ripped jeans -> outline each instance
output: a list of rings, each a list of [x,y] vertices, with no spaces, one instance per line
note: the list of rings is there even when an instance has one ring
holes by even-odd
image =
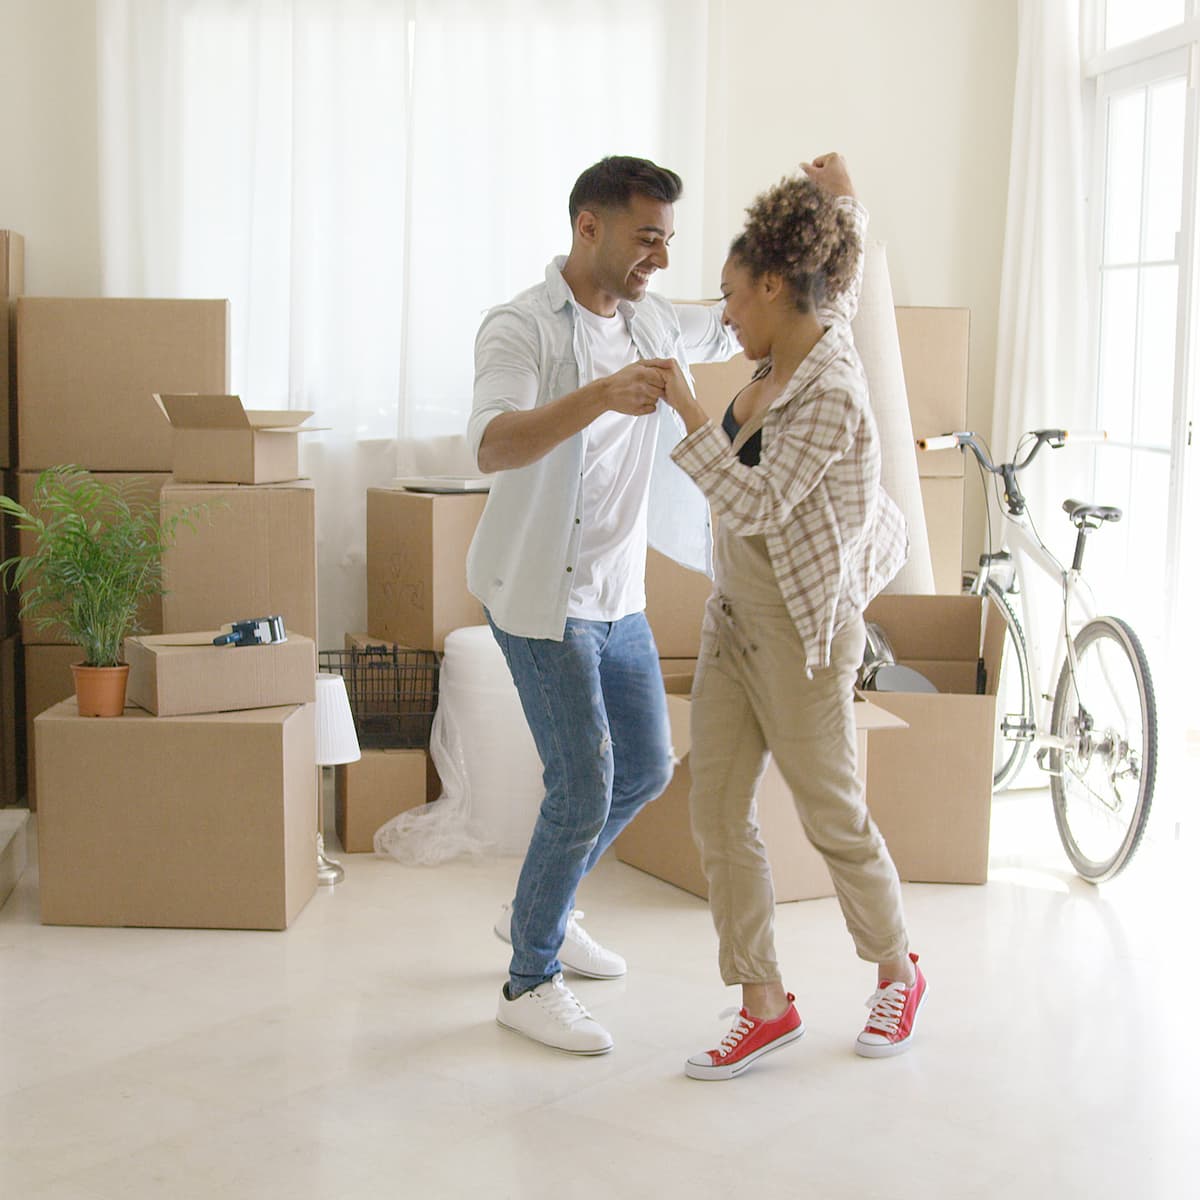
[[[673,771],[669,723],[657,648],[644,614],[638,613],[610,623],[568,618],[562,642],[511,636],[489,622],[506,659],[544,769],[545,794],[520,875],[513,903],[509,993],[512,998],[550,979],[560,970],[558,956],[580,881],[638,811],[665,790]]]

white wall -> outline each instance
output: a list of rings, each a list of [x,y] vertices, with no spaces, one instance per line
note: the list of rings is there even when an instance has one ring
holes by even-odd
[[[972,312],[968,425],[991,436],[996,332],[1016,54],[1016,0],[711,0],[709,158],[705,190],[705,291],[714,294],[727,245],[755,194],[818,153],[836,149],[847,157],[861,199],[871,212],[871,233],[886,243],[893,290],[898,305],[964,306]],[[983,507],[976,475],[967,479],[968,532],[964,561],[975,561],[982,538]]]
[[[26,290],[31,294],[75,296],[97,294],[100,284],[99,205],[97,171],[96,93],[96,0],[0,0],[0,108],[2,136],[0,176],[0,225],[26,236]]]
[[[990,433],[1000,268],[1015,60],[1016,0],[711,0],[709,135],[702,212],[704,292],[715,293],[726,246],[756,192],[821,151],[837,149],[846,155],[872,219],[872,233],[886,241],[895,298],[899,304],[963,306],[972,309],[969,425]],[[100,285],[96,126],[96,0],[0,0],[0,20],[5,46],[0,73],[0,113],[4,113],[4,168],[0,173],[0,225],[27,236],[26,288],[32,294],[95,295]],[[969,530],[980,526],[979,488],[969,480]],[[971,532],[965,557],[972,561],[981,537]],[[685,236],[686,208],[680,207],[680,237]]]

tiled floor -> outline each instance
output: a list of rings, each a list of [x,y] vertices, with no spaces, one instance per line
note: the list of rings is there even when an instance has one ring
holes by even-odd
[[[38,924],[36,868],[29,868],[0,916],[0,1197],[36,1200],[211,1200],[215,1197],[362,1200],[384,1197],[813,1197],[817,1200],[1120,1197],[1171,1200],[1195,1195],[1200,1168],[1194,844],[1152,843],[1124,877],[1097,890],[1074,879],[1056,845],[1046,797],[1030,792],[995,804],[992,877],[987,887],[905,886],[910,923],[932,989],[916,1048],[900,1059],[864,1061],[851,1052],[874,974],[855,959],[833,900],[780,906],[779,944],[810,1033],[732,1083],[699,1083],[682,1077],[685,1055],[713,1042],[728,1024],[715,1015],[735,998],[716,978],[712,928],[702,902],[612,860],[584,885],[587,927],[630,959],[623,982],[577,981],[577,991],[617,1039],[611,1055],[581,1060],[540,1048],[498,1028],[492,1019],[508,956],[490,926],[515,877],[515,860],[464,862],[427,870],[347,855],[345,884],[319,893],[287,933],[52,928]]]

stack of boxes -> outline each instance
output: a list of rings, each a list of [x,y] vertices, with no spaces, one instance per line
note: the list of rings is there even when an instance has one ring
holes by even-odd
[[[171,431],[152,398],[155,390],[167,388],[226,391],[228,378],[228,303],[222,300],[67,299],[20,297],[15,304],[12,344],[15,386],[14,494],[28,504],[39,472],[52,465],[75,464],[103,476],[139,475],[153,493],[161,490],[171,470]],[[24,672],[23,745],[28,752],[33,716],[73,692],[69,664],[79,659],[76,648],[25,622],[20,628]],[[163,611],[157,601],[142,615],[148,632],[163,632]],[[26,752],[28,800],[35,807],[37,782],[33,755]]]
[[[378,645],[402,654],[413,651],[442,652],[447,634],[458,628],[484,624],[482,606],[467,590],[465,568],[467,552],[487,496],[476,492],[424,492],[399,488],[372,488],[367,491],[367,632],[346,634],[346,652],[359,652]],[[371,852],[375,830],[397,814],[436,798],[442,789],[426,745],[391,749],[365,747],[361,761],[336,769],[336,829],[347,852]]]
[[[22,794],[19,763],[22,752],[20,742],[20,647],[17,635],[16,599],[0,585],[0,806],[19,804]],[[20,235],[0,229],[0,485],[7,496],[15,493],[16,481],[12,469],[15,462],[15,426],[13,421],[9,330],[16,298],[23,291],[24,243]],[[0,562],[16,550],[5,521],[0,529]]]
[[[245,414],[238,398],[217,391],[203,397],[166,395],[152,410],[166,432],[168,463],[178,476],[162,486],[163,512],[198,503],[207,506],[192,531],[182,528],[163,566],[170,593],[162,609],[163,633],[127,639],[130,706],[121,720],[101,721],[79,717],[73,699],[56,704],[35,718],[42,920],[46,923],[285,929],[315,891],[318,776],[315,760],[316,578],[313,489],[297,475],[297,414]],[[283,615],[288,641],[260,646],[213,646],[214,631],[233,620]],[[241,415],[210,438],[212,428],[177,415],[198,410]]]

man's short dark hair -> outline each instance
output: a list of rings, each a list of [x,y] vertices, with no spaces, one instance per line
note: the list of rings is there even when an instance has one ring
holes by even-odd
[[[628,156],[608,156],[584,171],[576,181],[569,198],[569,210],[572,228],[580,211],[596,208],[602,209],[625,208],[636,194],[673,205],[682,194],[682,181],[679,175],[646,159]]]

